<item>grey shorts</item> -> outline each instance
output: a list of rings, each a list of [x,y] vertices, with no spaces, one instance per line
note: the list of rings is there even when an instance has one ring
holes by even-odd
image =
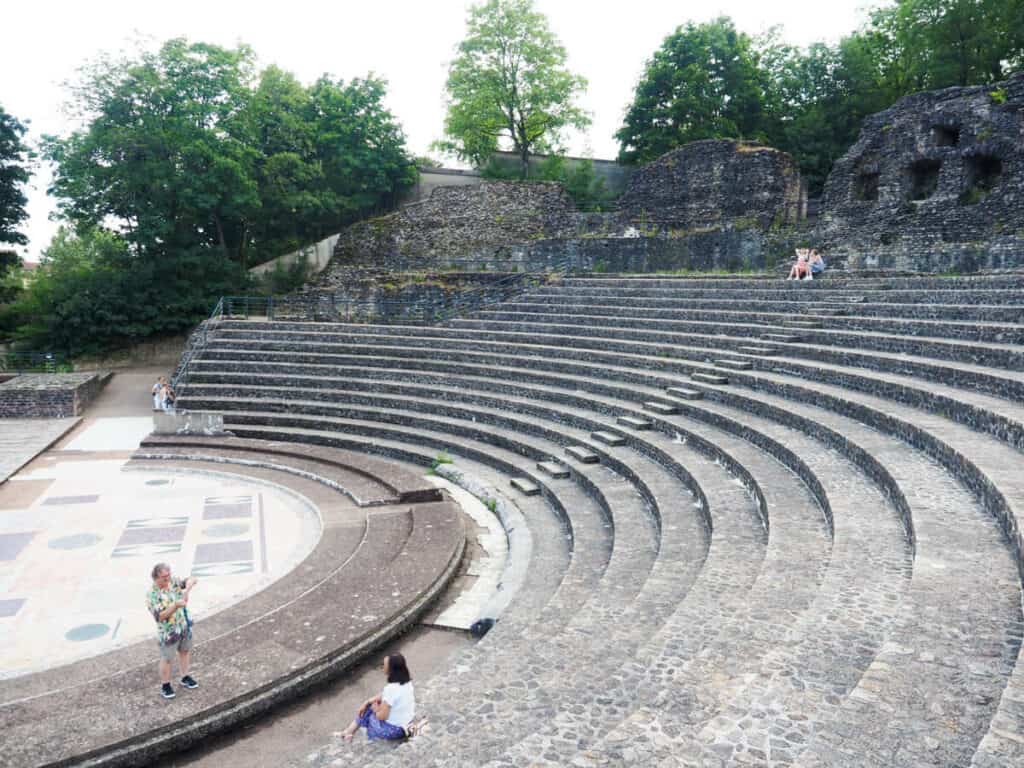
[[[167,643],[159,643],[161,660],[172,661],[177,653],[183,653],[191,651],[193,643],[192,633],[188,632],[175,642]]]

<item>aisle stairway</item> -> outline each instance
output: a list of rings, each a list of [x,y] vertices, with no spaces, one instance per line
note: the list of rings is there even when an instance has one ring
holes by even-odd
[[[395,749],[366,743],[314,745],[295,765],[599,765],[1024,766],[1024,689],[1021,514],[1024,507],[1024,276],[966,278],[831,277],[808,285],[756,279],[572,278],[439,327],[223,321],[191,368],[182,407],[223,411],[227,427],[243,437],[297,441],[404,458],[446,453],[459,465],[507,489],[533,533],[535,568],[495,628],[436,679],[416,680],[419,707],[431,716],[431,732]],[[512,490],[513,479],[525,480],[539,497]]]

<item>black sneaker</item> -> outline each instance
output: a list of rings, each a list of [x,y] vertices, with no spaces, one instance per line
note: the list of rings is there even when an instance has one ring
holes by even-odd
[[[170,683],[163,683],[161,687],[161,694],[164,698],[169,699],[173,699],[176,695],[174,690]]]
[[[186,675],[187,676],[182,677],[180,681],[182,685],[188,689],[195,689],[199,687],[198,683],[190,676]]]

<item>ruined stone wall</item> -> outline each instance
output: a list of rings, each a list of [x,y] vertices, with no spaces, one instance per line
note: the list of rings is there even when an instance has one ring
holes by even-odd
[[[911,95],[866,120],[857,143],[835,164],[826,182],[814,238],[832,262],[852,268],[873,268],[927,271],[1024,268],[1024,73],[1018,73],[1001,85],[954,88]]]
[[[620,215],[630,221],[675,229],[708,229],[740,222],[742,229],[766,229],[798,222],[803,196],[798,166],[790,155],[769,147],[730,140],[704,140],[685,145],[636,170],[619,202]]]
[[[396,271],[449,269],[534,272],[568,262],[576,268],[639,269],[755,269],[770,265],[771,237],[799,219],[804,200],[797,166],[789,155],[770,148],[728,140],[695,142],[634,171],[616,212],[598,214],[579,212],[559,183],[487,182],[474,186],[436,188],[428,200],[383,217],[353,225],[341,234],[330,266],[307,287],[312,291],[336,291],[353,278],[348,271],[357,266]]]
[[[80,415],[111,377],[107,372],[87,372],[82,373],[48,374],[19,374],[0,384],[0,418],[60,418]]]
[[[575,230],[576,208],[560,184],[545,182],[485,182],[478,185],[436,188],[428,200],[409,206],[386,216],[353,225],[343,232],[335,248],[334,260],[317,285],[333,282],[329,273],[338,268],[357,265],[397,270],[478,264],[498,268],[507,260],[510,245],[543,238],[570,236]]]

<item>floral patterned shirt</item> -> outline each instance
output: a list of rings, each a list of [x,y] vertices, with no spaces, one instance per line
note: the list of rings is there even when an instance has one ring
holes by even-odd
[[[183,594],[186,584],[186,579],[172,577],[168,589],[162,590],[154,583],[146,597],[147,610],[152,614],[157,624],[158,641],[161,645],[178,642],[181,638],[187,634],[187,621],[184,609],[177,609],[166,621],[160,621],[160,614],[178,600],[183,598]]]

